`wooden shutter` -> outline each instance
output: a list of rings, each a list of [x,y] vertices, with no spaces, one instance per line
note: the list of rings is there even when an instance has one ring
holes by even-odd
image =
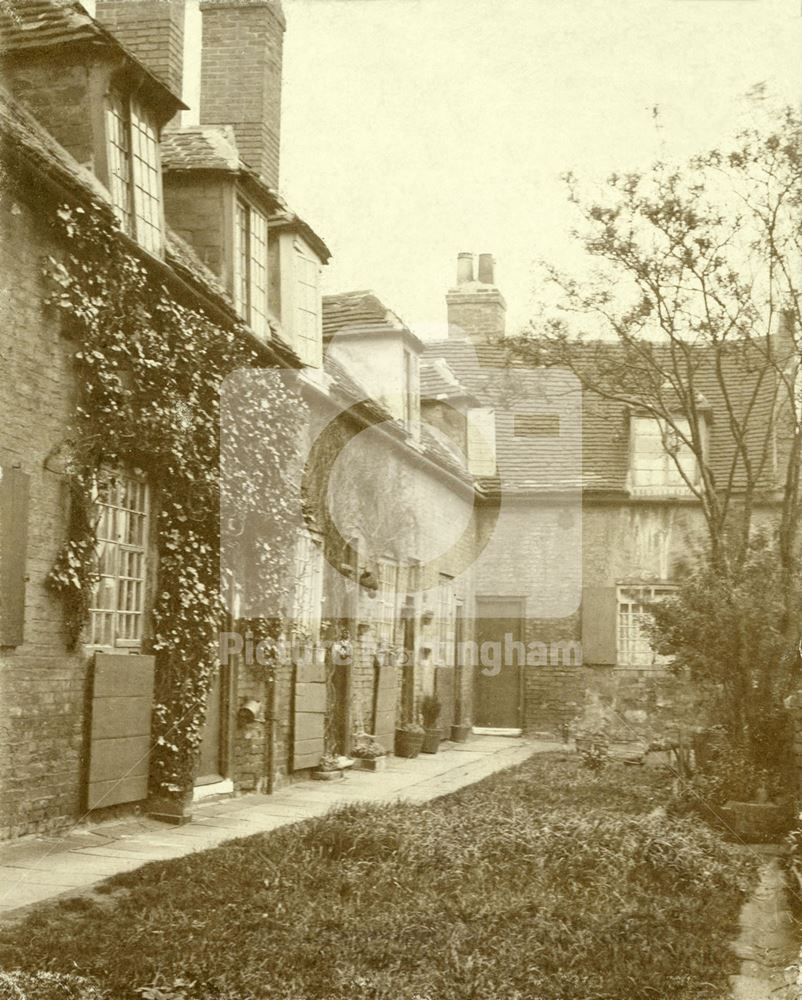
[[[376,671],[376,681],[375,685],[373,734],[389,753],[393,753],[395,731],[397,688],[396,669],[392,664],[378,665]]]
[[[617,658],[617,587],[585,587],[582,594],[582,651],[583,663],[590,665],[615,665]]]
[[[30,477],[17,468],[0,467],[0,646],[20,646],[24,638],[24,625],[29,491]]]
[[[325,750],[326,684],[326,667],[324,663],[318,663],[314,656],[302,658],[295,668],[294,703],[294,732],[292,770],[296,771],[317,766]]]
[[[154,682],[154,656],[138,654],[96,654],[94,664],[90,757],[87,804],[89,809],[142,800],[147,796],[151,731],[151,718]]]

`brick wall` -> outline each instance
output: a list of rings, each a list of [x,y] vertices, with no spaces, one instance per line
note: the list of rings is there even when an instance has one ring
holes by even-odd
[[[281,85],[284,20],[279,3],[268,0],[238,0],[234,2],[202,0],[203,30],[200,119],[201,124],[233,125],[238,148],[243,160],[256,169],[270,186],[277,188],[279,183]]]
[[[504,336],[505,328],[506,302],[500,291],[495,286],[483,286],[473,282],[471,285],[450,290],[446,296],[449,333],[450,337],[460,339],[466,336],[474,343],[484,343]]]
[[[184,0],[96,0],[96,18],[155,75],[161,79],[176,94],[181,97],[183,82]]]
[[[80,814],[84,701],[86,695],[87,657],[68,653],[60,602],[45,586],[45,578],[64,539],[67,496],[63,476],[47,467],[50,451],[61,441],[73,413],[75,387],[72,370],[73,345],[61,336],[59,319],[42,304],[45,291],[42,269],[45,255],[55,253],[42,215],[23,197],[7,196],[2,201],[0,255],[0,354],[3,376],[0,382],[0,465],[19,465],[30,477],[30,493],[24,642],[18,647],[0,649],[0,830],[0,837],[55,828]]]

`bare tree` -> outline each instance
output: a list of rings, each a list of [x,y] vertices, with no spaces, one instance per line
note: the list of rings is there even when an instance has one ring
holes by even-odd
[[[794,632],[792,585],[800,509],[799,479],[802,438],[798,373],[802,319],[802,120],[795,110],[761,112],[764,120],[742,131],[728,150],[713,150],[678,167],[660,161],[644,172],[612,175],[595,197],[584,196],[574,175],[566,175],[570,199],[583,220],[577,236],[594,265],[585,278],[571,277],[546,264],[547,276],[559,291],[559,306],[512,342],[511,351],[528,362],[566,367],[576,375],[587,394],[620,410],[655,418],[687,490],[698,499],[704,517],[712,566],[730,571],[745,560],[756,504],[775,503],[778,515],[777,547],[785,586],[785,629]],[[717,444],[726,439],[726,448],[710,447],[710,412],[715,411]],[[680,457],[689,453],[696,459],[692,474]]]

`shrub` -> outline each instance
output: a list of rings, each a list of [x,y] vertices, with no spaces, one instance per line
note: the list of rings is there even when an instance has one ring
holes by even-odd
[[[438,698],[433,695],[427,695],[422,699],[420,708],[423,721],[424,728],[428,729],[432,729],[436,727],[440,714],[442,706]]]
[[[386,755],[386,748],[372,736],[368,734],[360,734],[357,738],[350,755],[359,759],[374,759]]]

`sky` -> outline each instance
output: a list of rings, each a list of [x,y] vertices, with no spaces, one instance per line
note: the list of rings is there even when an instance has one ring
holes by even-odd
[[[797,104],[802,100],[802,0],[283,0],[286,17],[282,135],[282,190],[292,205],[326,241],[335,256],[324,275],[324,292],[371,289],[423,337],[445,335],[445,292],[455,281],[457,252],[490,252],[496,256],[496,282],[508,301],[508,330],[518,329],[531,314],[538,295],[533,262],[542,258],[569,268],[582,268],[582,256],[569,233],[575,222],[560,175],[570,169],[588,182],[601,182],[611,172],[645,167],[657,157],[681,159],[721,143],[744,120],[746,91],[763,81],[773,96]],[[661,128],[654,127],[653,107],[660,107]]]

